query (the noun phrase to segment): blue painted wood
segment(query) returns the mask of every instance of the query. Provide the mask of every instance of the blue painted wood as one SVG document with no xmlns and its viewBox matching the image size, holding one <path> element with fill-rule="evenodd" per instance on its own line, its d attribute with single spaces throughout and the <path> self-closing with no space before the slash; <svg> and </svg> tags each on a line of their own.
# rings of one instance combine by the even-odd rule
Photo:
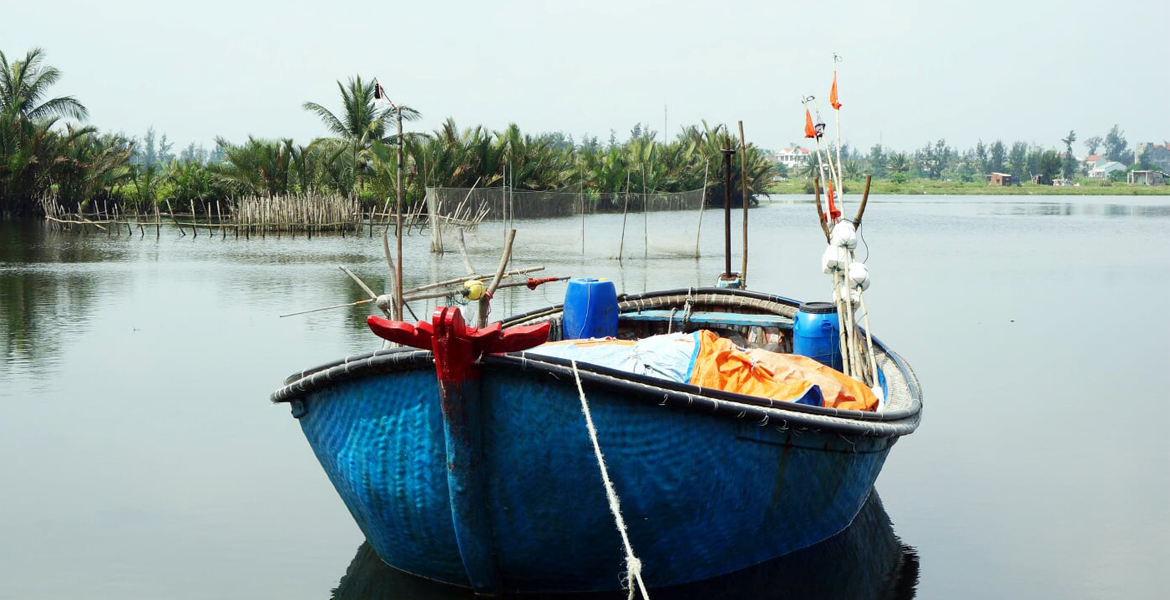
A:
<svg viewBox="0 0 1170 600">
<path fill-rule="evenodd" d="M 299 419 L 303 432 L 321 465 L 370 544 L 387 563 L 403 571 L 458 585 L 470 586 L 453 527 L 447 472 L 447 452 L 434 369 L 422 369 L 341 382 L 305 398 L 305 414 Z"/>
<path fill-rule="evenodd" d="M 433 370 L 421 369 L 346 380 L 306 395 L 302 428 L 323 467 L 377 554 L 391 566 L 436 580 L 489 590 L 473 568 L 489 553 L 498 568 L 500 590 L 516 592 L 617 590 L 624 566 L 621 542 L 610 515 L 573 383 L 516 370 L 485 368 L 479 390 L 477 434 L 466 439 L 479 447 L 482 464 L 463 463 L 449 445 Z M 628 399 L 616 390 L 591 389 L 588 398 L 600 441 L 647 585 L 673 585 L 722 575 L 824 540 L 849 525 L 868 495 L 895 438 L 795 432 L 772 425 Z M 464 495 L 486 511 L 488 527 L 456 527 L 466 509 L 451 503 Z M 465 467 L 476 472 L 481 482 L 458 491 L 449 473 Z"/>
<path fill-rule="evenodd" d="M 619 314 L 619 320 L 626 321 L 675 322 L 681 323 L 685 320 L 688 324 L 703 325 L 722 325 L 772 327 L 783 327 L 790 328 L 793 323 L 792 319 L 778 315 L 768 314 L 752 314 L 702 311 L 686 314 L 680 311 L 654 309 Z"/>
<path fill-rule="evenodd" d="M 485 432 L 479 379 L 468 379 L 457 383 L 440 381 L 443 418 L 443 431 L 446 447 L 446 469 L 452 519 L 460 556 L 470 583 L 477 591 L 488 594 L 499 594 L 502 590 L 495 550 L 490 508 L 485 501 L 488 493 L 488 471 L 485 467 L 483 436 Z"/>
</svg>

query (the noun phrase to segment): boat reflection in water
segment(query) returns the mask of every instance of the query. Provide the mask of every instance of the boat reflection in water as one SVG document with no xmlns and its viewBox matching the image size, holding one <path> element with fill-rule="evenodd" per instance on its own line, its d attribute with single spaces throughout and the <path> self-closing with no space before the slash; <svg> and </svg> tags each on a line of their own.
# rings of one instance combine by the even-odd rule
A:
<svg viewBox="0 0 1170 600">
<path fill-rule="evenodd" d="M 773 560 L 727 575 L 691 584 L 650 590 L 654 600 L 705 598 L 733 599 L 804 598 L 831 599 L 908 599 L 914 597 L 918 578 L 918 558 L 914 549 L 902 543 L 895 534 L 888 516 L 875 490 L 847 529 L 820 543 Z M 364 541 L 332 596 L 336 600 L 360 600 L 469 599 L 475 597 L 471 590 L 438 583 L 401 572 L 383 563 L 369 545 Z M 522 595 L 527 599 L 543 598 L 590 599 L 627 598 L 626 592 L 616 592 L 561 595 Z M 615 580 L 622 565 L 615 565 Z"/>
</svg>

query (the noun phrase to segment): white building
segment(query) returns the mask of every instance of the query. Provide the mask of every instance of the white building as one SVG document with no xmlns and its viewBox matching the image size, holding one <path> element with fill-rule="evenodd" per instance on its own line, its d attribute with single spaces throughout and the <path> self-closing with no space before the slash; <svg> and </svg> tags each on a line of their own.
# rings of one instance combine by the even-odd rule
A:
<svg viewBox="0 0 1170 600">
<path fill-rule="evenodd" d="M 778 151 L 775 156 L 777 163 L 785 165 L 789 169 L 797 168 L 804 164 L 811 151 L 808 148 L 798 147 L 796 148 L 784 148 Z"/>
<path fill-rule="evenodd" d="M 1089 172 L 1089 178 L 1102 179 L 1108 178 L 1109 173 L 1116 171 L 1123 171 L 1127 168 L 1120 163 L 1115 161 L 1099 161 Z"/>
</svg>

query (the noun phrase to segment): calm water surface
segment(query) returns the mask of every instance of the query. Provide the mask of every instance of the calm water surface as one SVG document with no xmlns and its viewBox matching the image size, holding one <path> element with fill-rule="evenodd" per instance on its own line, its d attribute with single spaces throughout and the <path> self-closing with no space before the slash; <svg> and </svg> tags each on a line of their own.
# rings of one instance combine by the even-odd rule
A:
<svg viewBox="0 0 1170 600">
<path fill-rule="evenodd" d="M 269 404 L 268 395 L 291 372 L 379 345 L 364 326 L 364 306 L 281 319 L 282 313 L 363 299 L 362 293 L 336 267 L 344 263 L 380 291 L 387 275 L 379 240 L 366 237 L 224 240 L 202 231 L 197 239 L 164 229 L 160 240 L 47 232 L 41 225 L 2 222 L 0 231 L 0 598 L 210 598 L 445 597 L 452 593 L 393 573 L 375 561 L 286 408 Z M 911 361 L 927 393 L 923 426 L 893 449 L 860 525 L 810 552 L 688 594 L 715 598 L 738 589 L 745 597 L 1144 598 L 1170 598 L 1170 411 L 1167 299 L 1170 291 L 1170 198 L 938 197 L 878 197 L 869 207 L 865 233 L 874 285 L 867 297 L 875 333 Z M 651 213 L 648 245 L 643 243 L 641 215 L 630 216 L 623 262 L 616 261 L 621 215 L 589 216 L 582 255 L 580 219 L 519 222 L 514 266 L 546 265 L 546 275 L 610 277 L 626 292 L 710 284 L 722 269 L 720 211 L 705 212 L 701 259 L 693 259 L 698 213 Z M 825 299 L 830 285 L 817 266 L 823 245 L 812 206 L 789 197 L 752 211 L 749 287 L 804 299 Z M 458 254 L 431 255 L 424 234 L 405 239 L 408 286 L 463 274 Z M 535 292 L 510 290 L 497 301 L 496 316 L 558 302 L 565 287 L 554 283 Z M 487 223 L 468 240 L 477 269 L 494 269 L 503 235 L 500 223 Z"/>
</svg>

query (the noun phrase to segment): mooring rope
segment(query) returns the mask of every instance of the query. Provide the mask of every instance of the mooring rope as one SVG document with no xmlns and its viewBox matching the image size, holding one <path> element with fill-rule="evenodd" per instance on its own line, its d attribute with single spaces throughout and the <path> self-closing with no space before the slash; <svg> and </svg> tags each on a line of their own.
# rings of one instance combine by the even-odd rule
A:
<svg viewBox="0 0 1170 600">
<path fill-rule="evenodd" d="M 627 528 L 620 510 L 620 501 L 611 481 L 608 472 L 599 444 L 597 434 L 583 388 L 579 374 L 576 361 L 572 359 L 571 363 L 586 423 L 602 478 L 609 506 L 624 546 L 626 565 L 626 585 L 629 591 L 628 600 L 633 600 L 635 596 L 635 589 L 641 593 L 642 598 L 649 600 L 649 596 L 641 576 L 642 563 L 635 555 L 627 533 Z M 637 587 L 633 586 L 636 581 Z"/>
</svg>

